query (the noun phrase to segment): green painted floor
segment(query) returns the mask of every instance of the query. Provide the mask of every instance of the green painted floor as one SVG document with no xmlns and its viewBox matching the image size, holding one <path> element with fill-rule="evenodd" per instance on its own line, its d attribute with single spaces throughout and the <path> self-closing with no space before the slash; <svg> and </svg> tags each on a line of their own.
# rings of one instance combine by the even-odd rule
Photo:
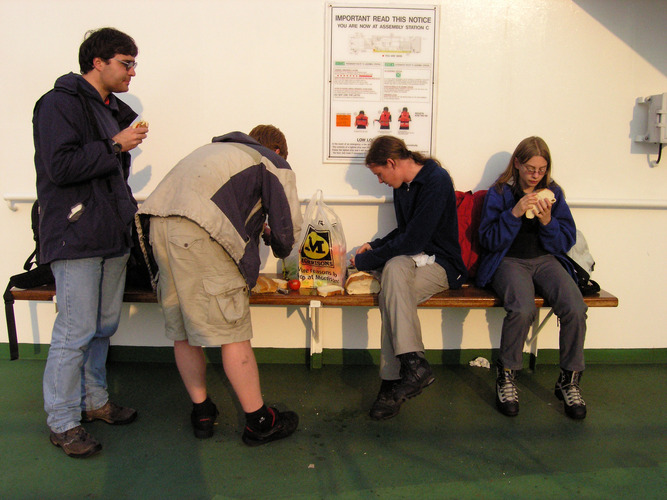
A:
<svg viewBox="0 0 667 500">
<path fill-rule="evenodd" d="M 605 498 L 667 498 L 667 365 L 590 365 L 582 384 L 589 411 L 586 421 L 568 420 L 552 392 L 558 369 L 556 365 L 540 365 L 535 372 L 524 371 L 519 378 L 521 413 L 516 419 L 502 416 L 494 408 L 494 378 L 489 370 L 464 366 L 435 366 L 436 383 L 404 405 L 396 418 L 383 422 L 371 421 L 366 413 L 379 388 L 376 366 L 327 366 L 314 372 L 300 365 L 260 365 L 260 371 L 266 402 L 296 410 L 302 419 L 294 437 L 253 449 L 241 443 L 242 414 L 234 401 L 220 365 L 209 366 L 209 391 L 222 413 L 213 439 L 198 441 L 189 428 L 190 407 L 174 364 L 116 362 L 109 365 L 109 386 L 114 400 L 139 409 L 139 419 L 127 427 L 114 427 L 98 422 L 85 426 L 105 447 L 98 456 L 81 460 L 72 459 L 50 444 L 42 406 L 41 383 L 44 360 L 0 361 L 0 499 L 27 498 L 216 498 L 331 498 L 354 499 L 379 498 Z"/>
</svg>

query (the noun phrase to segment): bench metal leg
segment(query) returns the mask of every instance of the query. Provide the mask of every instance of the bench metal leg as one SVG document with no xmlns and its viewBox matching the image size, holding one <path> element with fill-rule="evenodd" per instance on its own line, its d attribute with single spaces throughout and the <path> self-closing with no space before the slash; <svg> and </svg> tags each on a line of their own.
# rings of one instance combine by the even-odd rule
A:
<svg viewBox="0 0 667 500">
<path fill-rule="evenodd" d="M 530 356 L 529 365 L 530 369 L 534 370 L 536 365 L 538 349 L 537 342 L 537 337 L 540 332 L 554 313 L 551 308 L 544 319 L 540 320 L 540 309 L 538 309 L 532 328 L 532 335 L 527 339 L 526 343 L 529 347 Z"/>
<path fill-rule="evenodd" d="M 14 312 L 14 299 L 10 291 L 12 287 L 11 282 L 7 287 L 3 296 L 5 304 L 5 308 L 9 347 L 11 360 L 15 360 L 19 358 L 18 341 L 17 339 L 16 324 Z"/>
<path fill-rule="evenodd" d="M 318 369 L 322 367 L 322 342 L 320 328 L 320 317 L 319 313 L 321 308 L 321 301 L 317 300 L 311 300 L 308 308 L 310 320 L 310 369 Z"/>
</svg>

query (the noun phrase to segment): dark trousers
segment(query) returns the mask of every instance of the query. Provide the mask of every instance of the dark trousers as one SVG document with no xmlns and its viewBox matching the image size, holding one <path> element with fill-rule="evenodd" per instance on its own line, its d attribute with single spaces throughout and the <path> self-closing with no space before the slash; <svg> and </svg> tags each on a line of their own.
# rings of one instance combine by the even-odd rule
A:
<svg viewBox="0 0 667 500">
<path fill-rule="evenodd" d="M 491 284 L 496 293 L 501 297 L 507 314 L 503 323 L 500 347 L 500 361 L 505 368 L 516 370 L 522 369 L 522 352 L 528 333 L 537 313 L 534 301 L 536 292 L 547 300 L 560 322 L 559 348 L 561 368 L 572 371 L 583 371 L 585 367 L 583 349 L 586 330 L 587 309 L 576 283 L 554 256 L 548 255 L 530 259 L 504 258 L 494 275 Z"/>
</svg>

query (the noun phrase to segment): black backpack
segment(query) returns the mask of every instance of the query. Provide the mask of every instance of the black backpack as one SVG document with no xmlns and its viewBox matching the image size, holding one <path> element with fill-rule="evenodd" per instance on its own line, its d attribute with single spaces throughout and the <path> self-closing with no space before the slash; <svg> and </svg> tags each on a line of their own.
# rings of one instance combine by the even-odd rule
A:
<svg viewBox="0 0 667 500">
<path fill-rule="evenodd" d="M 25 272 L 10 277 L 9 282 L 3 296 L 5 304 L 5 309 L 10 349 L 10 360 L 18 359 L 19 355 L 14 313 L 13 307 L 14 301 L 11 291 L 13 287 L 25 289 L 38 287 L 44 285 L 53 284 L 55 280 L 49 264 L 39 264 L 39 252 L 40 248 L 39 235 L 39 205 L 36 200 L 32 207 L 31 218 L 31 222 L 35 244 L 35 249 L 28 258 L 24 265 Z"/>
<path fill-rule="evenodd" d="M 49 284 L 53 284 L 55 281 L 49 264 L 40 264 L 39 260 L 40 250 L 39 227 L 39 204 L 36 200 L 33 204 L 31 214 L 31 223 L 35 244 L 35 248 L 25 262 L 23 267 L 25 272 L 10 277 L 9 289 L 13 286 L 18 288 L 27 289 Z"/>
</svg>

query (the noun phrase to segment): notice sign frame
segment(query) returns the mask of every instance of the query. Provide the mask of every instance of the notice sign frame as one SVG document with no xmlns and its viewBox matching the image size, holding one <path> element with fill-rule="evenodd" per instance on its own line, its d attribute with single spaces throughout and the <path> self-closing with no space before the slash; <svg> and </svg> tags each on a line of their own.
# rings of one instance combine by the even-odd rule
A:
<svg viewBox="0 0 667 500">
<path fill-rule="evenodd" d="M 397 136 L 404 140 L 410 149 L 428 156 L 433 154 L 439 30 L 439 7 L 435 5 L 417 6 L 328 4 L 326 21 L 325 116 L 324 163 L 363 163 L 370 142 L 379 135 L 388 134 Z"/>
</svg>

